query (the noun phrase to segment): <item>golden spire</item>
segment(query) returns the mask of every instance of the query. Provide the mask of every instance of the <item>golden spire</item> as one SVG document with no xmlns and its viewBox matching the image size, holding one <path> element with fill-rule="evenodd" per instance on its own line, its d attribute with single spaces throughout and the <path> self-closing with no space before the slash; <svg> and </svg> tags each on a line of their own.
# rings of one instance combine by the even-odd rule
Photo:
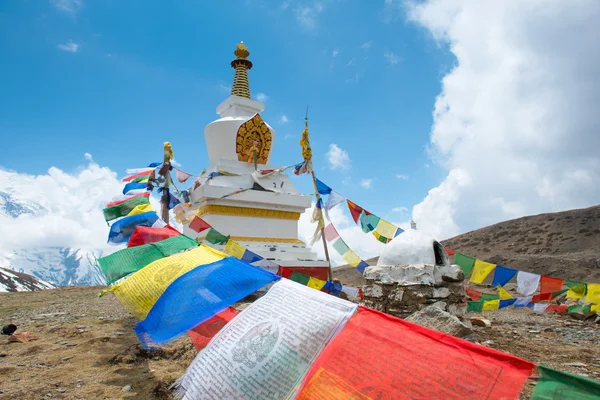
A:
<svg viewBox="0 0 600 400">
<path fill-rule="evenodd" d="M 231 93 L 233 95 L 242 97 L 251 98 L 247 71 L 252 68 L 252 62 L 246 58 L 251 54 L 243 42 L 243 41 L 236 45 L 236 49 L 234 52 L 236 59 L 231 62 L 231 65 L 235 70 Z"/>
</svg>

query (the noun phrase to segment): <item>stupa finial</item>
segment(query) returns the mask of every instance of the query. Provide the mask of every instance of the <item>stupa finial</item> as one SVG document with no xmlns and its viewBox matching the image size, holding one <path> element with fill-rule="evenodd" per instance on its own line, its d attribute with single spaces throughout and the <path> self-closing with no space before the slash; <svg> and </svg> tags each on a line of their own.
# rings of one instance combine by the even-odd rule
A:
<svg viewBox="0 0 600 400">
<path fill-rule="evenodd" d="M 234 78 L 231 91 L 231 95 L 249 98 L 251 98 L 247 71 L 252 68 L 252 62 L 246 58 L 251 54 L 242 40 L 241 42 L 237 44 L 234 53 L 236 59 L 231 62 L 231 65 L 235 71 Z"/>
</svg>

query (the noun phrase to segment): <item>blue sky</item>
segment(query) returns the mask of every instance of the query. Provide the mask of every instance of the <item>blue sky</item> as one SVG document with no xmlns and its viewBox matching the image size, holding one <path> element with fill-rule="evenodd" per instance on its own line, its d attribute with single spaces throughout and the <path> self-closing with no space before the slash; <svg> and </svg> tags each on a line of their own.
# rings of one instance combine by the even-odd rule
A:
<svg viewBox="0 0 600 400">
<path fill-rule="evenodd" d="M 236 43 L 243 39 L 249 48 L 254 68 L 249 72 L 253 98 L 261 93 L 267 96 L 263 118 L 278 132 L 271 162 L 277 166 L 300 161 L 299 140 L 306 105 L 310 103 L 310 129 L 318 176 L 341 193 L 383 216 L 400 206 L 411 208 L 445 177 L 429 160 L 426 149 L 433 120 L 432 111 L 442 76 L 455 63 L 452 55 L 415 24 L 406 22 L 401 9 L 387 9 L 383 2 L 271 2 L 254 0 L 219 2 L 180 1 L 167 4 L 159 1 L 9 1 L 0 3 L 0 53 L 5 61 L 0 64 L 0 137 L 10 146 L 0 163 L 4 168 L 32 174 L 44 174 L 51 165 L 69 172 L 84 164 L 84 153 L 91 153 L 96 162 L 122 174 L 126 168 L 139 167 L 160 158 L 162 142 L 170 140 L 182 169 L 197 174 L 208 164 L 202 128 L 216 118 L 215 107 L 227 97 L 234 71 L 229 66 Z M 349 155 L 351 169 L 330 170 L 326 157 L 330 144 L 335 144 Z M 312 190 L 308 178 L 297 178 L 298 188 L 306 193 Z M 359 184 L 364 179 L 373 181 L 368 189 Z"/>
</svg>

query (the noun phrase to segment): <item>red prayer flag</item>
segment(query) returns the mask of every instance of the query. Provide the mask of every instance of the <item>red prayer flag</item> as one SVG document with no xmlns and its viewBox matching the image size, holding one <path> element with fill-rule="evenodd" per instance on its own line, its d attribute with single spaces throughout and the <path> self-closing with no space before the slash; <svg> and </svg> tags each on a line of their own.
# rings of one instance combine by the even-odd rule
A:
<svg viewBox="0 0 600 400">
<path fill-rule="evenodd" d="M 324 232 L 326 240 L 330 242 L 336 238 L 339 237 L 339 234 L 335 228 L 332 223 L 330 223 L 324 228 Z"/>
<path fill-rule="evenodd" d="M 153 171 L 153 169 L 149 169 L 148 171 L 144 171 L 136 174 L 130 175 L 122 179 L 122 182 L 128 182 L 140 177 L 147 176 L 151 175 L 151 174 Z"/>
<path fill-rule="evenodd" d="M 127 247 L 134 247 L 142 245 L 156 242 L 172 237 L 177 236 L 182 234 L 178 230 L 168 225 L 163 228 L 155 228 L 143 226 L 136 226 L 128 242 Z"/>
<path fill-rule="evenodd" d="M 197 326 L 188 332 L 189 335 L 197 351 L 199 351 L 206 347 L 212 338 L 230 321 L 239 313 L 234 307 L 228 307 L 228 308 Z"/>
<path fill-rule="evenodd" d="M 192 175 L 188 173 L 182 171 L 178 169 L 176 169 L 176 177 L 179 182 L 182 183 L 186 182 Z"/>
<path fill-rule="evenodd" d="M 542 301 L 547 301 L 551 300 L 552 294 L 553 293 L 540 293 L 540 294 L 533 296 L 531 300 L 531 303 L 538 303 Z"/>
<path fill-rule="evenodd" d="M 465 291 L 467 296 L 473 300 L 474 301 L 478 301 L 481 297 L 483 293 L 474 289 L 467 287 Z"/>
<path fill-rule="evenodd" d="M 123 199 L 115 201 L 113 201 L 107 204 L 105 208 L 109 208 L 118 205 L 135 198 L 141 197 L 145 197 L 149 198 L 150 194 L 150 192 L 146 192 L 148 193 L 144 193 L 132 196 L 123 196 L 122 195 Z"/>
<path fill-rule="evenodd" d="M 534 363 L 436 331 L 360 306 L 358 312 L 322 351 L 305 376 L 296 399 L 300 400 L 317 399 L 339 400 L 346 399 L 499 399 L 518 399 L 526 381 L 535 367 Z"/>
<path fill-rule="evenodd" d="M 540 293 L 543 294 L 561 291 L 564 281 L 561 279 L 542 275 L 540 281 Z"/>
<path fill-rule="evenodd" d="M 568 309 L 568 306 L 566 305 L 549 305 L 546 309 L 545 311 L 547 312 L 566 313 Z"/>
<path fill-rule="evenodd" d="M 361 214 L 363 210 L 362 208 L 358 206 L 354 203 L 349 200 L 347 200 L 347 204 L 351 214 L 356 224 L 357 222 L 357 225 Z"/>
<path fill-rule="evenodd" d="M 445 248 L 446 253 L 450 256 L 454 255 L 456 252 L 453 250 L 449 248 Z"/>
<path fill-rule="evenodd" d="M 207 229 L 211 228 L 211 225 L 206 222 L 201 218 L 197 216 L 195 216 L 189 225 L 189 228 L 199 233 Z"/>
<path fill-rule="evenodd" d="M 284 278 L 290 279 L 293 273 L 293 271 L 287 268 L 286 268 L 279 266 L 278 270 L 277 275 Z"/>
</svg>

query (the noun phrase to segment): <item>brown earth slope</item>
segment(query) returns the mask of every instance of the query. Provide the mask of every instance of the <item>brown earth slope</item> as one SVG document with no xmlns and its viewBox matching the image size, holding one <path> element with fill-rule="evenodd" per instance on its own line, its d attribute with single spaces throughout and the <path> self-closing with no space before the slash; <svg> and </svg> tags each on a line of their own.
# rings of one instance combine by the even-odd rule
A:
<svg viewBox="0 0 600 400">
<path fill-rule="evenodd" d="M 466 233 L 442 242 L 445 246 L 467 255 L 520 270 L 558 277 L 564 279 L 580 280 L 600 283 L 600 205 L 589 208 L 529 216 L 503 222 Z M 343 266 L 334 269 L 334 277 L 347 285 L 359 286 L 364 283 L 362 276 L 353 267 Z M 371 265 L 377 263 L 377 257 L 368 261 Z"/>
</svg>

